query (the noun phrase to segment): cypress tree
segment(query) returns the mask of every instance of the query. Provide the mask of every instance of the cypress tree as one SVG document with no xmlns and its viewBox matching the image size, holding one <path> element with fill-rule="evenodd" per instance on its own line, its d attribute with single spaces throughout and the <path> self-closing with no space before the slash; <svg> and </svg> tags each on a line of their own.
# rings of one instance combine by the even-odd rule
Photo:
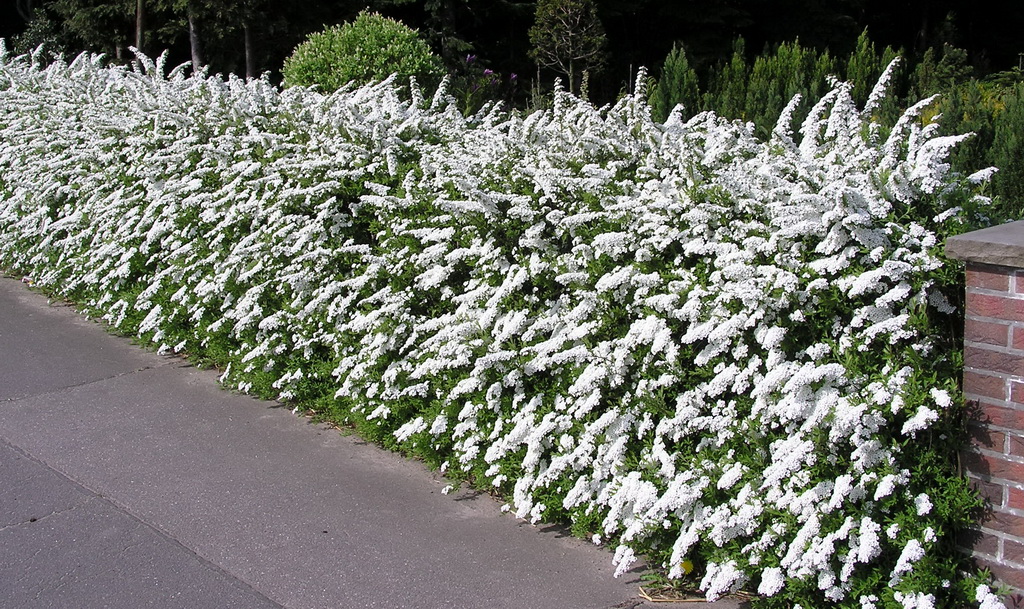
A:
<svg viewBox="0 0 1024 609">
<path fill-rule="evenodd" d="M 993 123 L 993 139 L 990 157 L 990 163 L 1000 169 L 994 179 L 995 190 L 1000 199 L 997 212 L 1001 219 L 1019 219 L 1024 217 L 1024 83 L 1018 83 L 1014 86 L 1005 88 L 1003 93 L 1000 97 Z"/>
<path fill-rule="evenodd" d="M 745 40 L 741 37 L 734 40 L 733 51 L 730 61 L 719 69 L 717 74 L 713 76 L 705 94 L 705 108 L 714 110 L 724 117 L 745 120 L 749 117 L 745 115 L 749 73 L 745 55 Z"/>
<path fill-rule="evenodd" d="M 652 112 L 655 119 L 659 121 L 665 121 L 676 105 L 682 105 L 684 118 L 688 118 L 700 111 L 700 89 L 697 75 L 690 63 L 686 50 L 681 44 L 676 44 L 667 56 L 658 81 L 652 92 L 651 101 Z"/>
</svg>

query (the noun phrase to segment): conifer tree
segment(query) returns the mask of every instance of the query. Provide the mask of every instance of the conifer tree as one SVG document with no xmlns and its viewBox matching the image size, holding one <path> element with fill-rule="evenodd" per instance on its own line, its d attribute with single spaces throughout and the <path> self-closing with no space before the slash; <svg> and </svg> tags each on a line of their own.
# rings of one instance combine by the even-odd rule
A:
<svg viewBox="0 0 1024 609">
<path fill-rule="evenodd" d="M 874 84 L 888 65 L 897 57 L 904 54 L 888 46 L 878 53 L 874 44 L 869 38 L 867 28 L 858 37 L 855 49 L 848 59 L 845 80 L 853 85 L 852 96 L 857 105 L 863 105 L 866 101 Z"/>
<path fill-rule="evenodd" d="M 719 69 L 712 78 L 705 96 L 705 108 L 713 110 L 728 118 L 739 119 L 746 119 L 746 102 L 749 74 L 749 70 L 745 55 L 745 41 L 741 38 L 737 38 L 733 44 L 733 51 L 730 61 Z"/>
<path fill-rule="evenodd" d="M 753 121 L 761 135 L 769 134 L 782 110 L 795 95 L 801 95 L 803 101 L 794 116 L 795 123 L 802 121 L 808 108 L 829 89 L 827 76 L 836 72 L 835 62 L 827 51 L 820 54 L 795 42 L 780 44 L 773 53 L 765 53 L 755 59 L 749 78 L 744 114 L 748 119 Z"/>
<path fill-rule="evenodd" d="M 658 81 L 653 90 L 651 98 L 652 113 L 656 120 L 665 121 L 676 105 L 682 105 L 684 116 L 688 118 L 700 111 L 700 90 L 698 77 L 689 60 L 685 47 L 677 44 L 667 56 Z"/>
<path fill-rule="evenodd" d="M 1021 218 L 1024 207 L 1024 83 L 1018 83 L 1001 95 L 1002 109 L 995 122 L 992 160 L 1000 170 L 996 175 L 997 192 L 1001 195 L 1003 205 L 1012 206 L 1012 211 L 1006 217 Z"/>
</svg>

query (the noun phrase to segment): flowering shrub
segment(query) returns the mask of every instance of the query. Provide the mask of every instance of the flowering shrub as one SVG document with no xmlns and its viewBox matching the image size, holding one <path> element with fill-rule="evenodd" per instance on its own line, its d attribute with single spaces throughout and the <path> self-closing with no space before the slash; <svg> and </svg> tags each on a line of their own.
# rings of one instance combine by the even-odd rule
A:
<svg viewBox="0 0 1024 609">
<path fill-rule="evenodd" d="M 644 555 L 671 578 L 689 577 L 711 599 L 743 588 L 778 606 L 928 607 L 991 599 L 953 549 L 953 537 L 979 502 L 949 463 L 962 436 L 954 305 L 961 272 L 938 254 L 944 235 L 962 229 L 969 208 L 981 202 L 968 181 L 949 174 L 945 156 L 961 137 L 938 137 L 913 106 L 887 135 L 868 122 L 885 78 L 864 110 L 854 107 L 847 84 L 840 83 L 815 106 L 795 139 L 786 110 L 768 142 L 752 136 L 753 127 L 707 114 L 655 124 L 640 92 L 602 110 L 562 92 L 551 110 L 520 116 L 492 110 L 466 118 L 444 92 L 405 101 L 391 81 L 325 95 L 298 88 L 279 90 L 265 81 L 190 77 L 141 56 L 133 69 L 103 67 L 100 59 L 86 55 L 42 69 L 25 57 L 0 59 L 0 263 L 166 351 L 190 353 L 223 364 L 225 383 L 328 413 L 382 442 L 419 455 L 447 472 L 499 490 L 519 517 L 569 521 L 575 532 L 613 546 L 619 574 Z"/>
</svg>

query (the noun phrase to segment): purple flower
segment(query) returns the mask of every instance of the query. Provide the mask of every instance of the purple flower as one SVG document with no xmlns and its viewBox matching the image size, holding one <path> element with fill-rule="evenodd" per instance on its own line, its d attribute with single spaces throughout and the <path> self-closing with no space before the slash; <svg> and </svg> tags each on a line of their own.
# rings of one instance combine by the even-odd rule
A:
<svg viewBox="0 0 1024 609">
<path fill-rule="evenodd" d="M 465 60 L 467 64 L 471 64 L 475 62 L 477 58 L 477 56 L 472 54 L 468 54 L 470 55 L 467 55 Z"/>
<path fill-rule="evenodd" d="M 484 76 L 489 76 L 493 74 L 494 73 L 493 70 L 489 69 L 485 69 L 483 73 Z"/>
<path fill-rule="evenodd" d="M 511 73 L 509 79 L 510 82 L 516 82 L 518 77 L 516 73 Z"/>
</svg>

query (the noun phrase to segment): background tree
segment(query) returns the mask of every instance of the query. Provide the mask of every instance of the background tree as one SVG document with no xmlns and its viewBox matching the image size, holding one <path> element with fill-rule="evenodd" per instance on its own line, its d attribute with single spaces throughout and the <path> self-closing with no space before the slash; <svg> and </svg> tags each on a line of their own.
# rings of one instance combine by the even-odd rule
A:
<svg viewBox="0 0 1024 609">
<path fill-rule="evenodd" d="M 1011 217 L 1021 219 L 1020 213 L 1024 206 L 1024 82 L 1019 82 L 1013 86 L 1003 87 L 999 99 L 1001 106 L 994 122 L 993 146 L 988 160 L 1001 169 L 995 176 L 995 186 L 1004 204 L 1013 204 L 1015 208 Z"/>
<path fill-rule="evenodd" d="M 396 9 L 399 17 L 404 22 L 416 23 L 423 37 L 439 50 L 442 58 L 451 67 L 473 50 L 473 44 L 467 40 L 460 27 L 470 9 L 471 0 L 377 0 L 369 4 L 373 10 L 392 12 Z M 474 6 L 482 2 L 472 2 Z"/>
<path fill-rule="evenodd" d="M 135 47 L 140 50 L 145 50 L 145 39 L 144 35 L 145 31 L 145 4 L 144 0 L 136 0 L 135 23 Z"/>
<path fill-rule="evenodd" d="M 853 85 L 852 94 L 855 102 L 861 106 L 865 103 L 875 83 L 885 69 L 896 57 L 906 55 L 903 51 L 887 46 L 880 52 L 876 50 L 876 46 L 869 36 L 866 28 L 857 39 L 855 49 L 847 61 L 845 79 Z M 902 95 L 904 91 L 895 92 Z"/>
<path fill-rule="evenodd" d="M 34 17 L 33 2 L 32 0 L 15 0 L 15 8 L 19 16 L 27 23 L 31 21 Z"/>
<path fill-rule="evenodd" d="M 353 21 L 309 36 L 306 42 L 300 44 L 285 62 L 283 70 L 286 85 L 316 86 L 325 91 L 333 91 L 351 82 L 363 84 L 384 79 L 392 74 L 407 82 L 410 76 L 415 76 L 419 85 L 429 88 L 440 82 L 443 72 L 440 60 L 414 30 L 395 20 L 363 11 Z"/>
<path fill-rule="evenodd" d="M 240 3 L 240 14 L 239 18 L 243 36 L 243 48 L 245 63 L 245 74 L 247 78 L 254 78 L 258 77 L 260 69 L 256 39 L 258 24 L 267 18 L 269 11 L 267 0 L 246 0 Z"/>
<path fill-rule="evenodd" d="M 45 56 L 50 57 L 60 54 L 67 54 L 68 48 L 58 22 L 45 10 L 40 6 L 33 10 L 32 15 L 25 30 L 13 37 L 12 42 L 13 51 L 18 54 L 32 53 L 42 45 Z"/>
<path fill-rule="evenodd" d="M 554 69 L 567 76 L 570 92 L 579 92 L 584 72 L 597 72 L 607 60 L 607 39 L 593 0 L 538 0 L 535 22 L 529 32 L 530 40 L 533 46 L 530 55 L 541 67 Z"/>
<path fill-rule="evenodd" d="M 755 59 L 750 71 L 744 107 L 744 117 L 754 122 L 759 133 L 767 138 L 783 109 L 795 95 L 800 94 L 802 100 L 792 117 L 796 124 L 802 122 L 813 103 L 819 99 L 831 88 L 828 83 L 828 76 L 838 74 L 838 65 L 827 49 L 820 53 L 797 42 L 779 44 L 773 52 L 766 51 Z"/>
<path fill-rule="evenodd" d="M 237 34 L 241 32 L 243 3 L 232 0 L 155 0 L 173 16 L 163 29 L 164 37 L 171 40 L 183 38 L 187 40 L 190 60 L 195 70 L 207 67 L 210 60 L 207 51 L 214 51 L 213 55 L 218 59 L 215 69 L 226 71 L 235 71 L 238 62 L 224 59 L 232 58 L 243 50 L 240 43 L 235 53 L 226 52 L 231 43 L 225 44 L 228 40 L 241 39 Z"/>
<path fill-rule="evenodd" d="M 746 44 L 744 38 L 737 38 L 733 44 L 733 51 L 729 61 L 714 70 L 709 81 L 708 89 L 705 95 L 704 108 L 712 108 L 727 118 L 748 119 L 746 104 L 750 69 L 746 57 Z"/>
<path fill-rule="evenodd" d="M 530 44 L 527 32 L 534 19 L 536 0 L 374 0 L 368 4 L 371 9 L 396 18 L 418 29 L 421 35 L 439 54 L 449 72 L 457 74 L 465 69 L 467 56 L 475 56 L 475 67 L 483 66 L 504 73 L 524 73 L 534 65 L 528 56 Z"/>
<path fill-rule="evenodd" d="M 136 0 L 56 0 L 51 6 L 60 20 L 63 28 L 73 39 L 79 41 L 83 49 L 106 53 L 119 60 L 125 58 L 127 47 L 133 44 L 135 39 L 134 33 Z"/>
<path fill-rule="evenodd" d="M 179 3 L 179 10 L 183 10 L 186 16 L 193 69 L 199 69 L 206 64 L 203 57 L 201 42 L 198 29 L 198 20 L 196 2 L 186 1 Z"/>
<path fill-rule="evenodd" d="M 203 60 L 212 72 L 257 74 L 260 69 L 278 70 L 289 53 L 310 33 L 350 19 L 367 6 L 419 29 L 424 39 L 441 55 L 449 72 L 457 72 L 469 54 L 478 56 L 477 65 L 505 74 L 526 73 L 539 63 L 529 34 L 540 4 L 559 4 L 553 0 L 312 0 L 300 4 L 264 0 L 9 0 L 0 3 L 0 35 L 9 39 L 26 31 L 30 9 L 43 9 L 66 42 L 69 56 L 83 50 L 100 51 L 127 61 L 126 47 L 135 44 L 151 55 L 169 48 L 171 64 L 190 60 L 193 46 L 189 36 L 189 12 Z M 607 103 L 629 88 L 641 65 L 657 73 L 675 42 L 685 42 L 689 65 L 705 79 L 711 66 L 730 62 L 732 42 L 741 36 L 746 42 L 745 60 L 753 70 L 754 52 L 799 40 L 802 47 L 844 58 L 857 48 L 857 35 L 868 27 L 875 46 L 908 49 L 908 68 L 931 48 L 938 64 L 945 43 L 966 53 L 966 66 L 979 77 L 1017 65 L 1022 47 L 1018 33 L 1024 26 L 1024 3 L 1016 2 L 996 10 L 976 10 L 961 0 L 907 0 L 898 3 L 875 0 L 780 0 L 776 2 L 744 2 L 713 0 L 585 0 L 595 10 L 606 41 L 600 73 L 590 79 L 590 91 L 596 103 Z M 32 37 L 37 38 L 46 30 L 36 23 Z"/>
<path fill-rule="evenodd" d="M 689 60 L 686 50 L 682 45 L 676 45 L 667 56 L 658 81 L 653 90 L 650 101 L 654 118 L 660 121 L 664 121 L 676 105 L 682 104 L 686 119 L 700 111 L 701 104 L 699 79 Z"/>
<path fill-rule="evenodd" d="M 966 51 L 944 43 L 940 54 L 935 47 L 926 50 L 915 70 L 911 96 L 922 98 L 957 86 L 969 80 L 972 75 L 972 70 L 969 65 Z M 937 55 L 941 56 L 936 60 Z"/>
</svg>

